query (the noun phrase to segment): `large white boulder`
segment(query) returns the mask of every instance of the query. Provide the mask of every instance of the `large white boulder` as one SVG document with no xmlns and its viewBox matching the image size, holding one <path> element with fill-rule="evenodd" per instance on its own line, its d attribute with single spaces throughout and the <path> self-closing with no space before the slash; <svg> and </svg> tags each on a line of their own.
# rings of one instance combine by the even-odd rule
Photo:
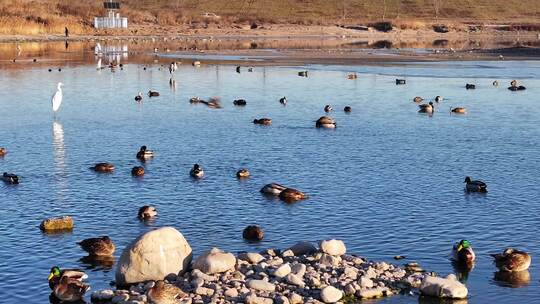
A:
<svg viewBox="0 0 540 304">
<path fill-rule="evenodd" d="M 468 290 L 466 286 L 458 281 L 454 274 L 449 274 L 446 278 L 427 276 L 422 281 L 420 288 L 421 293 L 428 296 L 432 296 L 442 298 L 448 298 L 461 299 L 466 298 L 468 294 Z"/>
<path fill-rule="evenodd" d="M 192 250 L 189 244 L 181 233 L 173 227 L 164 227 L 143 234 L 136 239 L 124 249 L 118 263 L 116 271 L 116 284 L 121 286 L 151 280 L 161 280 L 170 274 L 178 274 L 188 270 L 192 257 Z"/>
<path fill-rule="evenodd" d="M 211 274 L 225 272 L 229 270 L 234 270 L 236 263 L 236 257 L 231 253 L 227 253 L 217 248 L 213 248 L 206 252 L 197 258 L 193 265 L 193 269 L 198 269 L 207 274 Z"/>
<path fill-rule="evenodd" d="M 335 303 L 339 301 L 343 296 L 343 292 L 340 290 L 332 286 L 327 286 L 321 290 L 320 296 L 322 301 L 325 303 Z"/>
<path fill-rule="evenodd" d="M 343 241 L 339 240 L 332 239 L 330 240 L 324 240 L 320 242 L 320 250 L 325 253 L 334 256 L 338 256 L 342 255 L 346 253 L 346 247 Z"/>
</svg>

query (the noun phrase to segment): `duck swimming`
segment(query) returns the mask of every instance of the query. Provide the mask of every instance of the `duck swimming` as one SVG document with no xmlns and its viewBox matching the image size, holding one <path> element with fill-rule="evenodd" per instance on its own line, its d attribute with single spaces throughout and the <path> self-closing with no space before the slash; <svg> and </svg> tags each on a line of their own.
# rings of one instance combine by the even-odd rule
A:
<svg viewBox="0 0 540 304">
<path fill-rule="evenodd" d="M 83 300 L 84 295 L 90 288 L 90 286 L 78 280 L 71 279 L 65 276 L 62 276 L 58 283 L 54 286 L 53 293 L 55 297 L 62 301 L 69 302 L 75 302 Z"/>
<path fill-rule="evenodd" d="M 510 84 L 511 86 L 507 88 L 512 91 L 519 91 L 526 90 L 526 88 L 524 86 L 520 85 L 518 87 L 518 84 L 516 80 L 512 80 Z"/>
<path fill-rule="evenodd" d="M 298 71 L 298 76 L 303 77 L 308 77 L 308 71 L 300 71 L 299 73 Z"/>
<path fill-rule="evenodd" d="M 416 97 L 415 96 L 413 100 L 415 103 L 419 103 L 423 101 L 425 99 L 421 98 L 423 97 L 417 96 Z"/>
<path fill-rule="evenodd" d="M 467 184 L 466 185 L 465 188 L 467 192 L 483 192 L 483 193 L 487 192 L 487 185 L 483 181 L 475 180 L 471 180 L 471 179 L 468 175 L 463 182 Z"/>
<path fill-rule="evenodd" d="M 7 153 L 7 150 L 4 148 L 0 148 L 0 157 L 4 157 Z"/>
<path fill-rule="evenodd" d="M 139 177 L 144 175 L 145 174 L 145 170 L 144 167 L 140 166 L 134 166 L 131 171 L 131 175 L 135 177 Z"/>
<path fill-rule="evenodd" d="M 461 240 L 461 241 L 457 243 L 453 246 L 452 253 L 452 259 L 456 262 L 461 266 L 466 266 L 471 267 L 473 264 L 475 260 L 475 254 L 469 241 L 467 240 Z"/>
<path fill-rule="evenodd" d="M 450 108 L 450 112 L 452 113 L 459 114 L 466 114 L 466 108 L 462 107 L 458 107 L 454 108 Z"/>
<path fill-rule="evenodd" d="M 92 256 L 112 256 L 115 250 L 115 246 L 111 239 L 107 236 L 103 236 L 98 238 L 91 238 L 85 239 L 77 243 L 83 250 L 87 252 Z"/>
<path fill-rule="evenodd" d="M 356 73 L 351 73 L 353 74 L 348 74 L 348 79 L 354 80 L 352 79 L 357 79 L 358 77 Z"/>
<path fill-rule="evenodd" d="M 327 113 L 331 111 L 333 111 L 333 109 L 330 105 L 326 105 L 324 108 L 324 111 Z"/>
<path fill-rule="evenodd" d="M 247 240 L 254 241 L 258 241 L 262 240 L 264 236 L 264 232 L 263 231 L 259 226 L 255 225 L 248 225 L 243 231 L 243 238 Z"/>
<path fill-rule="evenodd" d="M 53 266 L 50 271 L 49 277 L 48 278 L 49 286 L 51 290 L 54 290 L 55 286 L 59 283 L 61 278 L 63 277 L 67 277 L 71 280 L 83 281 L 83 280 L 88 278 L 88 277 L 84 272 L 84 271 L 77 269 L 66 269 L 62 270 L 57 266 Z"/>
<path fill-rule="evenodd" d="M 243 168 L 239 170 L 238 170 L 236 174 L 237 178 L 246 178 L 250 176 L 250 173 L 248 169 Z"/>
<path fill-rule="evenodd" d="M 344 108 L 344 112 L 347 113 L 353 112 L 352 111 L 352 110 L 351 106 L 345 106 Z"/>
<path fill-rule="evenodd" d="M 114 171 L 115 167 L 114 165 L 109 163 L 104 162 L 102 163 L 98 163 L 91 167 L 89 168 L 97 172 L 102 173 L 109 173 Z"/>
<path fill-rule="evenodd" d="M 12 173 L 3 172 L 2 179 L 4 183 L 9 184 L 19 184 L 19 177 L 16 175 Z"/>
<path fill-rule="evenodd" d="M 497 268 L 498 268 L 502 271 L 511 272 L 516 272 L 523 271 L 528 269 L 531 263 L 531 257 L 528 253 L 512 248 L 507 248 L 500 254 L 491 254 L 494 259 L 494 262 Z"/>
<path fill-rule="evenodd" d="M 337 127 L 336 123 L 334 119 L 328 116 L 321 116 L 316 122 L 316 127 L 319 128 L 323 128 L 332 129 Z"/>
<path fill-rule="evenodd" d="M 136 157 L 136 158 L 140 160 L 145 160 L 154 157 L 154 152 L 150 150 L 147 149 L 147 146 L 143 145 L 144 146 L 141 146 L 139 151 L 137 152 Z"/>
<path fill-rule="evenodd" d="M 301 200 L 306 199 L 308 196 L 304 193 L 298 190 L 291 188 L 287 188 L 279 194 L 279 198 L 284 201 L 288 203 L 292 203 Z"/>
<path fill-rule="evenodd" d="M 268 118 L 261 118 L 259 119 L 254 119 L 253 122 L 254 124 L 265 125 L 271 125 L 272 123 L 272 119 Z"/>
<path fill-rule="evenodd" d="M 467 82 L 466 87 L 467 90 L 474 89 L 477 87 L 473 84 L 468 84 Z"/>
<path fill-rule="evenodd" d="M 280 104 L 285 105 L 287 104 L 287 98 L 285 97 L 283 97 L 279 99 Z"/>
<path fill-rule="evenodd" d="M 135 96 L 134 100 L 138 102 L 142 101 L 143 97 L 143 96 L 142 92 L 139 92 L 137 96 Z"/>
<path fill-rule="evenodd" d="M 395 81 L 396 85 L 404 85 L 406 84 L 406 80 L 404 79 L 396 79 Z"/>
<path fill-rule="evenodd" d="M 430 114 L 434 112 L 434 107 L 433 102 L 429 102 L 428 104 L 420 104 L 419 107 L 420 108 L 418 112 L 419 113 L 426 113 Z"/>
<path fill-rule="evenodd" d="M 194 178 L 202 178 L 204 176 L 204 172 L 202 168 L 199 164 L 194 164 L 193 168 L 190 171 L 190 176 Z"/>
<path fill-rule="evenodd" d="M 438 103 L 443 101 L 443 97 L 438 95 L 439 96 L 436 96 L 434 100 Z"/>
<path fill-rule="evenodd" d="M 151 97 L 156 97 L 160 96 L 160 93 L 158 91 L 154 91 L 150 90 L 148 92 L 148 96 Z"/>
<path fill-rule="evenodd" d="M 271 183 L 266 185 L 261 188 L 260 192 L 264 194 L 275 196 L 278 196 L 282 191 L 286 189 L 286 187 L 276 183 Z"/>
<path fill-rule="evenodd" d="M 138 214 L 138 218 L 142 220 L 146 220 L 154 217 L 157 216 L 157 211 L 155 207 L 154 206 L 150 206 L 146 205 L 140 208 L 139 209 Z"/>
<path fill-rule="evenodd" d="M 242 99 L 238 99 L 233 101 L 233 105 L 238 106 L 246 106 L 247 103 L 246 100 Z"/>
</svg>

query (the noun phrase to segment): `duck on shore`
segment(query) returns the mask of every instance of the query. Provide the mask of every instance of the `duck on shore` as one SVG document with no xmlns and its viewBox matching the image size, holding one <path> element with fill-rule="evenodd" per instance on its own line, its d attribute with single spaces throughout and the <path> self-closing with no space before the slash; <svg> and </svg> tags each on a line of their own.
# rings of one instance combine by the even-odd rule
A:
<svg viewBox="0 0 540 304">
<path fill-rule="evenodd" d="M 494 259 L 494 263 L 499 270 L 509 272 L 515 272 L 524 271 L 528 269 L 531 263 L 531 256 L 524 251 L 519 250 L 512 248 L 506 248 L 502 253 L 498 254 L 490 254 Z"/>
<path fill-rule="evenodd" d="M 200 165 L 198 164 L 194 164 L 193 168 L 190 171 L 190 176 L 198 179 L 203 177 L 204 175 L 204 171 Z"/>
<path fill-rule="evenodd" d="M 469 241 L 464 239 L 454 245 L 452 251 L 452 259 L 461 266 L 465 266 L 471 268 L 474 263 L 476 257 L 471 245 Z"/>
<path fill-rule="evenodd" d="M 115 246 L 111 239 L 107 236 L 101 236 L 103 237 L 85 239 L 77 243 L 83 250 L 87 252 L 92 256 L 112 256 L 115 250 Z"/>
<path fill-rule="evenodd" d="M 99 173 L 109 173 L 114 171 L 115 167 L 114 165 L 110 163 L 102 162 L 103 163 L 98 163 L 91 167 L 89 168 L 92 170 Z"/>
<path fill-rule="evenodd" d="M 2 179 L 4 183 L 9 184 L 19 184 L 19 178 L 16 174 L 4 172 L 2 176 Z"/>
<path fill-rule="evenodd" d="M 154 284 L 147 292 L 148 299 L 150 300 L 150 303 L 165 304 L 179 303 L 180 299 L 181 299 L 187 295 L 183 290 L 173 284 L 167 283 L 162 280 L 157 280 Z"/>
<path fill-rule="evenodd" d="M 150 150 L 148 150 L 146 145 L 142 145 L 144 146 L 141 146 L 139 151 L 137 152 L 136 157 L 136 158 L 140 160 L 144 160 L 155 157 L 154 156 L 154 152 Z"/>
<path fill-rule="evenodd" d="M 428 104 L 421 104 L 419 105 L 419 109 L 418 113 L 426 113 L 430 114 L 434 112 L 434 107 L 433 102 L 429 102 Z"/>
<path fill-rule="evenodd" d="M 154 206 L 150 206 L 146 205 L 140 208 L 139 209 L 138 214 L 138 218 L 142 220 L 147 220 L 156 216 L 157 216 L 157 211 L 155 207 Z"/>
<path fill-rule="evenodd" d="M 466 184 L 465 188 L 467 192 L 483 192 L 483 193 L 487 192 L 487 184 L 482 181 L 478 180 L 473 180 L 468 176 L 466 176 L 464 182 Z"/>
</svg>

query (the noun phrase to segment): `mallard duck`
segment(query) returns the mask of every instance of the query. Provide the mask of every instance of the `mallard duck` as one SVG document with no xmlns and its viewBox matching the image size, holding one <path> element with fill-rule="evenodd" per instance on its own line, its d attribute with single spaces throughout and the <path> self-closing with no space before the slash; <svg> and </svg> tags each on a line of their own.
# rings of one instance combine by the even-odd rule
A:
<svg viewBox="0 0 540 304">
<path fill-rule="evenodd" d="M 262 187 L 260 191 L 262 193 L 270 195 L 277 196 L 284 190 L 287 188 L 277 183 L 271 183 Z"/>
<path fill-rule="evenodd" d="M 198 164 L 194 164 L 193 168 L 190 171 L 190 176 L 194 178 L 202 178 L 204 175 L 204 171 L 200 165 Z"/>
<path fill-rule="evenodd" d="M 494 262 L 497 268 L 498 268 L 502 271 L 512 272 L 516 272 L 523 271 L 528 269 L 531 263 L 531 257 L 528 253 L 512 248 L 507 248 L 500 254 L 491 254 L 494 259 Z"/>
<path fill-rule="evenodd" d="M 423 97 L 417 96 L 416 97 L 415 96 L 413 100 L 415 103 L 419 103 L 423 101 L 425 99 L 421 98 Z"/>
<path fill-rule="evenodd" d="M 103 236 L 98 238 L 91 238 L 85 239 L 77 243 L 83 250 L 88 252 L 89 254 L 95 256 L 111 256 L 115 250 L 115 246 L 111 239 L 107 236 Z"/>
<path fill-rule="evenodd" d="M 468 175 L 463 182 L 467 184 L 466 185 L 465 187 L 467 192 L 487 192 L 487 185 L 483 181 L 475 180 L 471 180 L 471 179 Z"/>
<path fill-rule="evenodd" d="M 470 266 L 474 263 L 475 259 L 475 254 L 469 241 L 467 240 L 461 240 L 461 241 L 457 243 L 453 246 L 452 253 L 452 259 L 456 262 L 461 265 Z"/>
<path fill-rule="evenodd" d="M 1 149 L 0 147 L 0 157 L 4 157 L 7 153 L 7 150 L 6 149 L 2 147 Z"/>
<path fill-rule="evenodd" d="M 113 172 L 115 168 L 116 167 L 112 164 L 104 162 L 105 163 L 98 163 L 91 167 L 89 168 L 97 172 L 102 173 L 106 173 Z"/>
<path fill-rule="evenodd" d="M 268 118 L 261 118 L 259 119 L 254 119 L 253 122 L 254 124 L 265 125 L 271 125 L 272 123 L 272 119 Z"/>
<path fill-rule="evenodd" d="M 333 129 L 331 128 L 336 128 L 336 123 L 334 119 L 328 116 L 321 116 L 316 122 L 316 127 L 319 128 L 328 128 Z"/>
<path fill-rule="evenodd" d="M 434 99 L 436 103 L 437 102 L 438 103 L 443 101 L 444 99 L 443 97 L 438 95 L 438 97 L 437 95 Z"/>
<path fill-rule="evenodd" d="M 396 85 L 404 85 L 406 84 L 406 80 L 404 79 L 396 79 L 395 81 Z"/>
<path fill-rule="evenodd" d="M 298 190 L 291 188 L 287 188 L 279 194 L 279 198 L 286 202 L 290 203 L 305 199 L 308 197 L 306 194 Z"/>
<path fill-rule="evenodd" d="M 148 96 L 151 97 L 155 97 L 160 96 L 160 93 L 158 91 L 154 91 L 150 90 L 148 92 Z"/>
<path fill-rule="evenodd" d="M 143 97 L 143 96 L 142 92 L 139 92 L 137 96 L 135 96 L 134 100 L 138 102 L 142 101 Z"/>
<path fill-rule="evenodd" d="M 140 166 L 134 166 L 131 171 L 131 175 L 135 177 L 139 177 L 144 175 L 145 174 L 145 170 L 144 167 Z"/>
<path fill-rule="evenodd" d="M 434 112 L 434 107 L 433 102 L 429 102 L 428 104 L 421 104 L 419 105 L 419 109 L 418 113 L 429 113 L 429 114 Z"/>
<path fill-rule="evenodd" d="M 241 168 L 243 169 L 238 170 L 236 174 L 237 178 L 246 178 L 250 176 L 250 173 L 248 169 L 244 168 Z"/>
<path fill-rule="evenodd" d="M 460 114 L 466 114 L 466 108 L 462 107 L 459 107 L 453 108 L 451 106 L 450 111 L 451 113 Z"/>
<path fill-rule="evenodd" d="M 71 280 L 82 281 L 88 278 L 88 277 L 84 272 L 84 271 L 77 269 L 65 269 L 61 270 L 58 266 L 53 266 L 50 271 L 50 273 L 48 277 L 49 286 L 52 291 L 60 281 L 62 277 L 66 277 Z"/>
<path fill-rule="evenodd" d="M 350 106 L 345 106 L 344 108 L 344 112 L 347 113 L 353 112 L 352 111 L 352 107 Z"/>
<path fill-rule="evenodd" d="M 146 220 L 154 217 L 157 216 L 157 211 L 155 207 L 153 206 L 147 206 L 147 205 L 140 208 L 139 209 L 138 214 L 138 218 L 144 220 Z"/>
<path fill-rule="evenodd" d="M 233 103 L 236 106 L 246 106 L 247 103 L 246 100 L 242 99 L 236 99 L 238 100 L 234 100 Z"/>
<path fill-rule="evenodd" d="M 248 225 L 243 231 L 243 238 L 249 240 L 254 241 L 258 241 L 262 240 L 264 236 L 264 232 L 263 231 L 259 226 L 255 225 Z"/>
<path fill-rule="evenodd" d="M 154 283 L 154 286 L 147 291 L 147 296 L 151 303 L 158 304 L 174 304 L 179 303 L 179 300 L 187 295 L 183 290 L 176 286 L 172 284 L 166 283 L 162 280 L 159 280 Z"/>
<path fill-rule="evenodd" d="M 466 87 L 467 90 L 474 89 L 477 87 L 473 84 L 471 84 L 467 83 L 466 86 Z"/>
<path fill-rule="evenodd" d="M 19 184 L 19 178 L 16 174 L 4 172 L 2 176 L 2 180 L 7 184 Z"/>
<path fill-rule="evenodd" d="M 285 97 L 283 97 L 279 99 L 280 104 L 285 105 L 287 104 L 287 98 Z"/>
<path fill-rule="evenodd" d="M 136 157 L 137 159 L 142 160 L 143 160 L 154 157 L 154 152 L 150 150 L 147 149 L 147 146 L 143 145 L 144 146 L 141 146 L 139 151 L 137 152 Z"/>
<path fill-rule="evenodd" d="M 69 302 L 74 302 L 82 300 L 85 293 L 90 289 L 89 285 L 77 280 L 72 280 L 67 277 L 63 276 L 53 290 L 54 296 L 62 301 Z"/>
<path fill-rule="evenodd" d="M 333 111 L 333 108 L 329 105 L 325 105 L 324 110 L 327 114 L 328 112 Z"/>
</svg>

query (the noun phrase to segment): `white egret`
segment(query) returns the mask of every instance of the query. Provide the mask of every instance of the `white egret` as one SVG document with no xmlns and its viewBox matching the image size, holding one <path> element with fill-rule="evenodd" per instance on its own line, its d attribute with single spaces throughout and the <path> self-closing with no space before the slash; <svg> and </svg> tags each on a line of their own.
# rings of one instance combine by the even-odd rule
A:
<svg viewBox="0 0 540 304">
<path fill-rule="evenodd" d="M 57 90 L 54 95 L 53 95 L 51 100 L 53 112 L 57 112 L 61 105 L 63 97 L 61 86 L 64 84 L 60 82 L 59 82 L 57 86 Z"/>
</svg>

